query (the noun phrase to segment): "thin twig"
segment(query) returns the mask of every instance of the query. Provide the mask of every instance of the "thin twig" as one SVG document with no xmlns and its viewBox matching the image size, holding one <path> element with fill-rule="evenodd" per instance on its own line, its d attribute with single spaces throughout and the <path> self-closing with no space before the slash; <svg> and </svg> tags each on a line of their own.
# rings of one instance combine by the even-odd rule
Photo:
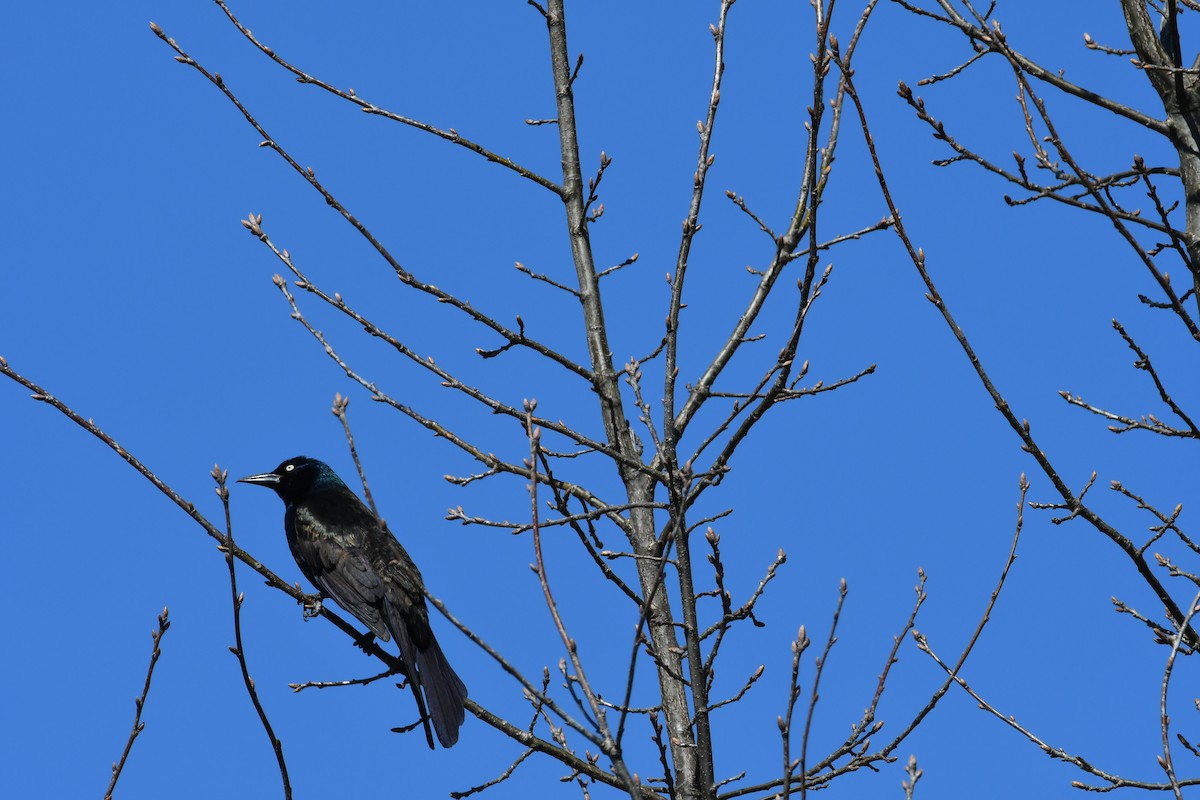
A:
<svg viewBox="0 0 1200 800">
<path fill-rule="evenodd" d="M 778 717 L 777 722 L 781 735 L 783 764 L 782 777 L 779 782 L 782 786 L 781 798 L 790 798 L 793 771 L 800 761 L 793 763 L 791 756 L 791 728 L 796 702 L 800 694 L 799 675 L 801 656 L 811 642 L 807 635 L 805 625 L 800 625 L 796 639 L 792 643 L 792 660 L 788 695 L 784 715 Z M 735 796 L 740 792 L 733 792 L 726 796 Z M 750 787 L 747 791 L 752 791 L 755 787 Z"/>
<path fill-rule="evenodd" d="M 514 263 L 516 269 L 534 279 L 545 283 L 578 298 L 579 294 L 578 290 L 554 280 L 547 275 L 534 272 L 520 261 Z"/>
<path fill-rule="evenodd" d="M 714 40 L 714 67 L 709 99 L 705 120 L 697 123 L 699 145 L 689 207 L 682 224 L 682 234 L 673 273 L 670 277 L 671 293 L 666 321 L 664 387 L 664 444 L 662 456 L 669 465 L 675 462 L 674 448 L 685 427 L 676 417 L 675 401 L 678 372 L 678 350 L 680 315 L 683 305 L 683 294 L 691 247 L 695 236 L 700 230 L 699 216 L 705 191 L 708 171 L 714 162 L 715 156 L 709 152 L 721 95 L 722 80 L 725 68 L 725 39 L 728 16 L 734 0 L 721 0 L 717 23 L 709 27 Z"/>
<path fill-rule="evenodd" d="M 365 678 L 360 678 L 335 681 L 310 681 L 299 683 L 289 683 L 288 685 L 295 693 L 311 688 L 320 689 L 342 687 L 356 685 L 367 685 L 396 674 L 395 670 L 389 669 L 375 675 Z"/>
<path fill-rule="evenodd" d="M 151 632 L 153 647 L 141 695 L 135 698 L 135 717 L 131 731 L 119 760 L 112 765 L 112 776 L 104 796 L 104 800 L 112 800 L 113 792 L 135 741 L 146 725 L 140 721 L 148 695 L 155 666 L 161 654 L 161 641 L 171 624 L 168 617 L 168 610 L 166 606 L 158 616 L 158 628 Z"/>
<path fill-rule="evenodd" d="M 363 466 L 358 455 L 346 412 L 349 402 L 349 396 L 343 396 L 339 393 L 335 393 L 332 409 L 332 413 L 337 417 L 342 424 L 351 456 L 359 475 L 363 488 L 365 499 L 373 514 L 378 518 L 380 517 L 371 493 Z"/>
<path fill-rule="evenodd" d="M 924 772 L 917 765 L 917 760 L 915 755 L 910 755 L 905 767 L 905 771 L 907 779 L 902 782 L 902 787 L 905 793 L 905 800 L 913 800 L 914 796 L 915 785 L 922 776 Z"/>
<path fill-rule="evenodd" d="M 717 637 L 712 646 L 706 660 L 706 671 L 711 671 L 714 661 L 726 634 L 733 622 L 749 618 L 756 627 L 764 625 L 754 617 L 754 607 L 770 582 L 775 578 L 778 570 L 787 560 L 786 554 L 781 548 L 752 594 L 738 609 L 733 610 L 722 584 L 718 587 L 723 607 L 722 618 L 714 623 L 701 634 L 700 639 L 704 640 L 715 633 Z M 718 545 L 719 537 L 713 533 L 708 539 L 714 551 L 714 569 L 720 569 Z"/>
<path fill-rule="evenodd" d="M 239 593 L 237 587 L 234 555 L 232 551 L 233 541 L 232 523 L 229 505 L 229 492 L 226 484 L 228 472 L 215 465 L 211 473 L 217 486 L 216 492 L 221 500 L 225 514 L 226 531 L 224 544 L 218 547 L 224 554 L 229 573 L 235 645 L 229 648 L 238 661 L 244 684 L 276 758 L 281 778 L 285 800 L 291 800 L 292 791 L 282 745 L 275 733 L 259 697 L 246 660 L 241 625 L 240 611 L 245 598 L 243 593 Z"/>
<path fill-rule="evenodd" d="M 807 772 L 808 746 L 812 723 L 819 698 L 819 685 L 832 648 L 837 641 L 836 632 L 848 590 L 846 580 L 842 579 L 839 585 L 839 594 L 826 644 L 821 654 L 817 660 L 802 736 L 801 751 L 799 769 L 801 776 L 805 776 Z M 802 799 L 807 796 L 807 782 L 802 781 L 800 791 Z"/>
<path fill-rule="evenodd" d="M 738 702 L 753 686 L 762 676 L 765 671 L 765 665 L 759 665 L 757 669 L 753 672 L 736 694 L 726 699 L 714 703 L 710 703 L 709 708 L 710 712 L 718 708 Z"/>
<path fill-rule="evenodd" d="M 1172 790 L 1177 800 L 1183 800 L 1180 785 L 1175 770 L 1171 752 L 1169 726 L 1170 720 L 1167 703 L 1169 686 L 1174 664 L 1184 638 L 1180 632 L 1172 638 L 1172 647 L 1165 666 L 1160 696 L 1160 727 L 1162 736 L 1163 754 L 1160 760 L 1160 764 L 1167 776 Z M 1190 618 L 1200 611 L 1200 594 L 1196 594 L 1188 610 L 1188 614 L 1181 629 L 1186 626 Z"/>
<path fill-rule="evenodd" d="M 535 752 L 532 748 L 527 748 L 498 776 L 461 792 L 456 791 L 450 793 L 450 797 L 458 800 L 486 790 L 505 781 L 511 777 L 519 766 L 531 755 Z"/>
<path fill-rule="evenodd" d="M 1169 516 L 1148 503 L 1145 499 L 1126 488 L 1121 482 L 1113 480 L 1111 484 L 1111 489 L 1135 501 L 1140 509 L 1148 511 L 1160 521 L 1162 525 L 1152 526 L 1148 529 L 1154 534 L 1139 550 L 1143 553 L 1167 531 L 1173 531 L 1181 541 L 1195 553 L 1200 554 L 1200 546 L 1184 533 L 1177 523 L 1179 516 L 1183 509 L 1183 504 L 1179 502 Z"/>
</svg>

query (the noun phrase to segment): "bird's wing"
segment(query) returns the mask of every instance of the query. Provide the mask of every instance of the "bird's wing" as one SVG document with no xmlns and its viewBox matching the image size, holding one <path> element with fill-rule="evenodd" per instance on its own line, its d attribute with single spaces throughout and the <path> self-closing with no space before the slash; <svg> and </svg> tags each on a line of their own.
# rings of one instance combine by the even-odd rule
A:
<svg viewBox="0 0 1200 800">
<path fill-rule="evenodd" d="M 388 641 L 391 637 L 387 626 L 381 618 L 380 609 L 385 593 L 385 586 L 362 547 L 358 546 L 358 541 L 352 530 L 332 524 L 314 509 L 302 505 L 295 510 L 294 522 L 296 535 L 293 547 L 295 557 L 305 569 L 307 575 L 318 588 L 366 625 L 381 640 Z"/>
<path fill-rule="evenodd" d="M 383 587 L 386 598 L 385 609 L 390 606 L 405 621 L 408 635 L 419 650 L 423 651 L 428 647 L 432 637 L 424 595 L 423 581 L 420 572 L 403 547 L 393 535 L 380 527 L 380 537 L 373 538 L 371 548 L 372 560 L 383 581 Z"/>
</svg>

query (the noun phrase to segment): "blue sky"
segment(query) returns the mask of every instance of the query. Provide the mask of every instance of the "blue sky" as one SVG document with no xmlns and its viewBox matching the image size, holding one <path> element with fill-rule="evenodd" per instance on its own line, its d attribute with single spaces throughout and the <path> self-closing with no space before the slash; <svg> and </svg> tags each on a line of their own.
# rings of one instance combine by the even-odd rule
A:
<svg viewBox="0 0 1200 800">
<path fill-rule="evenodd" d="M 457 489 L 442 477 L 480 471 L 467 457 L 355 387 L 295 321 L 270 278 L 281 266 L 238 222 L 252 212 L 313 280 L 344 297 L 418 351 L 512 404 L 534 396 L 545 416 L 600 431 L 589 390 L 520 352 L 481 362 L 474 350 L 501 344 L 448 309 L 405 290 L 370 248 L 258 138 L 232 106 L 149 31 L 152 19 L 238 94 L 272 135 L 325 183 L 417 275 L 584 358 L 582 331 L 574 300 L 515 271 L 514 261 L 565 281 L 572 275 L 561 207 L 551 194 L 467 152 L 298 84 L 245 42 L 213 3 L 193 2 L 13 6 L 1 36 L 7 106 L 0 290 L 0 356 L 101 426 L 215 522 L 222 516 L 208 473 L 215 462 L 239 477 L 301 453 L 325 459 L 356 486 L 341 429 L 328 410 L 336 391 L 351 396 L 350 419 L 381 510 L 449 608 L 534 678 L 564 655 L 539 593 L 529 538 L 443 520 L 448 507 L 498 519 L 523 519 L 529 502 L 521 481 L 503 478 Z M 801 349 L 813 381 L 843 378 L 874 362 L 877 373 L 851 387 L 777 409 L 739 452 L 730 475 L 700 511 L 737 510 L 717 524 L 735 603 L 752 591 L 780 547 L 790 558 L 758 607 L 765 628 L 736 628 L 718 665 L 716 696 L 731 695 L 760 663 L 767 671 L 744 703 L 715 716 L 719 779 L 748 769 L 750 783 L 774 777 L 781 759 L 777 728 L 797 626 L 823 644 L 842 577 L 850 589 L 814 721 L 813 752 L 825 754 L 863 711 L 923 567 L 930 594 L 917 624 L 943 658 L 955 658 L 977 623 L 1010 547 L 1021 471 L 1031 475 L 1030 501 L 1057 499 L 986 396 L 892 234 L 879 233 L 826 254 L 834 275 L 811 315 Z M 14 383 L 0 383 L 0 482 L 8 556 L 0 794 L 16 798 L 101 795 L 128 733 L 158 611 L 169 605 L 172 622 L 119 797 L 277 796 L 279 776 L 233 659 L 226 565 L 203 531 L 105 447 Z M 857 80 L 902 214 L 940 289 L 1001 389 L 1073 487 L 1098 471 L 1094 506 L 1134 538 L 1152 521 L 1106 487 L 1116 479 L 1164 510 L 1194 497 L 1190 444 L 1133 433 L 1118 436 L 1056 395 L 1061 388 L 1133 415 L 1165 412 L 1109 321 L 1118 317 L 1150 352 L 1179 402 L 1194 406 L 1200 387 L 1178 323 L 1136 301 L 1156 289 L 1105 220 L 1048 204 L 1008 208 L 1003 185 L 964 165 L 936 170 L 929 161 L 949 155 L 894 92 L 964 59 L 961 40 L 882 2 L 856 56 Z M 1017 564 L 964 675 L 973 687 L 1049 742 L 1132 779 L 1158 780 L 1158 697 L 1167 653 L 1109 602 L 1113 594 L 1152 616 L 1156 607 L 1117 548 L 1081 523 L 1053 526 L 1045 512 L 1028 512 Z M 568 4 L 570 46 L 586 58 L 576 89 L 584 166 L 611 155 L 592 241 L 602 266 L 639 253 L 638 263 L 605 280 L 606 307 L 617 364 L 657 344 L 707 95 L 717 3 Z M 381 106 L 461 133 L 552 177 L 559 161 L 555 129 L 522 122 L 554 114 L 544 26 L 533 8 L 517 1 L 458 4 L 236 4 L 254 34 L 294 63 Z M 457 748 L 429 753 L 420 737 L 388 733 L 414 719 L 411 697 L 384 684 L 293 695 L 287 682 L 365 676 L 375 667 L 327 623 L 303 621 L 296 605 L 241 569 L 248 662 L 288 759 L 297 796 L 398 792 L 433 798 L 492 779 L 520 750 L 472 717 Z M 722 194 L 730 188 L 780 228 L 796 200 L 813 35 L 808 4 L 744 0 L 732 9 L 711 183 L 692 260 L 681 369 L 690 381 L 735 320 L 770 243 Z M 918 797 L 1068 796 L 1078 776 L 951 691 L 929 721 L 898 750 L 925 768 Z M 1081 35 L 1127 47 L 1116 3 L 1000 4 L 1005 33 L 1026 54 L 1154 115 L 1157 102 L 1141 73 L 1083 48 Z M 514 461 L 528 450 L 518 425 L 486 413 L 301 295 L 302 308 L 352 363 L 392 395 Z M 551 576 L 592 675 L 618 696 L 635 619 L 561 530 L 547 536 Z M 985 60 L 959 80 L 917 90 L 957 137 L 998 158 L 1028 148 L 1004 65 Z M 1171 156 L 1149 132 L 1046 93 L 1071 150 L 1097 173 L 1127 166 L 1135 153 L 1171 166 Z M 886 215 L 849 114 L 823 213 L 829 235 L 860 229 Z M 259 489 L 235 485 L 232 504 L 237 541 L 288 580 L 301 580 L 285 547 L 279 501 Z M 518 686 L 440 619 L 439 639 L 479 703 L 519 721 L 529 717 Z M 908 722 L 942 678 L 934 663 L 906 643 L 881 710 L 885 736 Z M 730 389 L 767 368 L 795 299 L 788 279 L 758 326 L 769 338 L 729 372 Z M 492 797 L 574 792 L 555 763 L 533 759 Z M 900 765 L 835 781 L 829 796 L 900 796 Z M 1193 665 L 1178 665 L 1172 689 L 1173 729 L 1197 740 Z M 846 42 L 856 9 L 840 3 L 834 27 Z M 657 761 L 643 751 L 634 769 L 653 775 Z M 612 476 L 599 469 L 589 478 L 611 490 Z"/>
</svg>

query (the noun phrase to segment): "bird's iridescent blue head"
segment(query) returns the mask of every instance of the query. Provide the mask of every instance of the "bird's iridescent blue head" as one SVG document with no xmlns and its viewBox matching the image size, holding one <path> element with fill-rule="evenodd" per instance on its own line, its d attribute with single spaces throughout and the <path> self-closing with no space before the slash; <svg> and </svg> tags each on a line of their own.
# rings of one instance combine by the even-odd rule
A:
<svg viewBox="0 0 1200 800">
<path fill-rule="evenodd" d="M 272 472 L 250 475 L 237 480 L 241 482 L 264 486 L 276 492 L 285 503 L 293 503 L 302 499 L 312 491 L 336 487 L 345 487 L 344 483 L 331 467 L 319 460 L 303 456 L 298 456 L 284 461 Z"/>
</svg>

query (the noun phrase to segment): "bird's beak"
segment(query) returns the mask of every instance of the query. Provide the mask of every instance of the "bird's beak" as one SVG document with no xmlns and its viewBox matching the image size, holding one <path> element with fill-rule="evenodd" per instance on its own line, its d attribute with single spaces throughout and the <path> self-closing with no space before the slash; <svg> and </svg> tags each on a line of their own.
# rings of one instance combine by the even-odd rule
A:
<svg viewBox="0 0 1200 800">
<path fill-rule="evenodd" d="M 274 487 L 279 485 L 280 480 L 280 476 L 272 472 L 268 473 L 257 474 L 244 477 L 237 480 L 239 482 L 262 485 L 269 487 Z"/>
</svg>

